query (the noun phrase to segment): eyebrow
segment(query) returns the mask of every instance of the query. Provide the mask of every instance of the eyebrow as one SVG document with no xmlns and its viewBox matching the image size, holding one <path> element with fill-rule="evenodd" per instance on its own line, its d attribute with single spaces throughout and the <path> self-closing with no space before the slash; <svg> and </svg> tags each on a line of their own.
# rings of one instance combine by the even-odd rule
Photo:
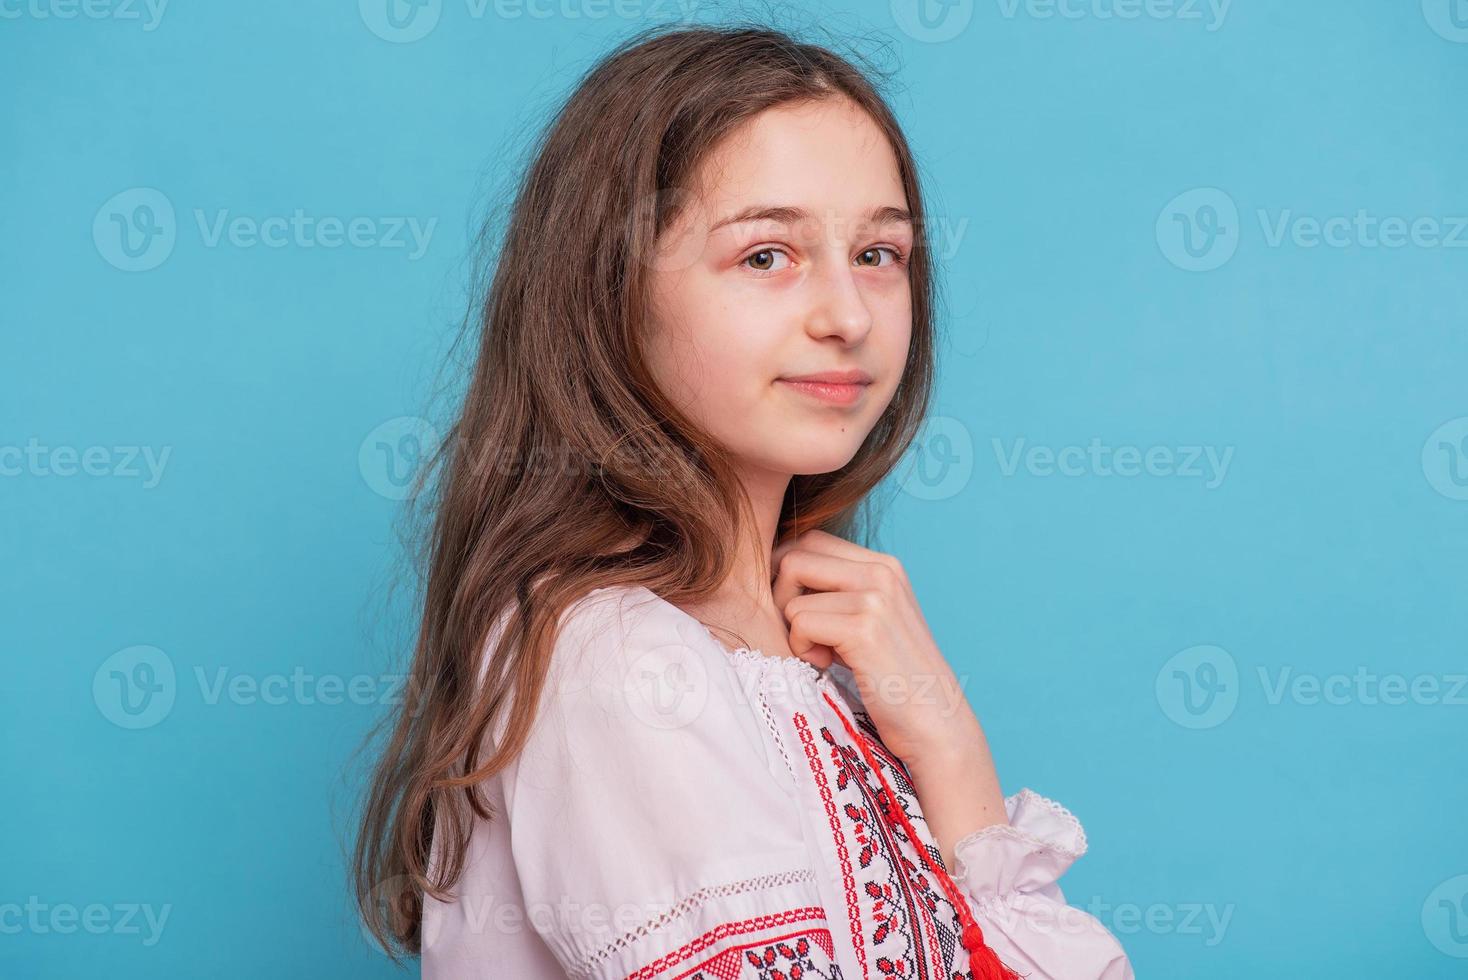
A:
<svg viewBox="0 0 1468 980">
<path fill-rule="evenodd" d="M 727 225 L 759 221 L 769 221 L 787 225 L 811 219 L 815 215 L 806 208 L 790 206 L 754 205 L 722 219 L 710 226 L 709 234 Z M 911 214 L 907 209 L 888 205 L 875 207 L 865 217 L 870 223 L 883 224 L 894 222 L 904 222 L 912 226 L 913 222 Z"/>
</svg>

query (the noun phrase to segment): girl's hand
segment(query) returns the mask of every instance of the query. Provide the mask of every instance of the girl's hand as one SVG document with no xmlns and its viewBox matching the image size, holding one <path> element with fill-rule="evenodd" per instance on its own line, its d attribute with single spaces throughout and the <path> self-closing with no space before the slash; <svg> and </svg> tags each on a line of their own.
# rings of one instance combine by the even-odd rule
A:
<svg viewBox="0 0 1468 980">
<path fill-rule="evenodd" d="M 888 749 L 911 768 L 931 759 L 948 759 L 983 744 L 982 729 L 946 659 L 936 645 L 900 562 L 895 557 L 870 550 L 823 531 L 811 530 L 780 544 L 772 552 L 773 596 L 787 623 L 792 654 L 821 670 L 837 662 L 852 670 L 863 704 Z"/>
</svg>

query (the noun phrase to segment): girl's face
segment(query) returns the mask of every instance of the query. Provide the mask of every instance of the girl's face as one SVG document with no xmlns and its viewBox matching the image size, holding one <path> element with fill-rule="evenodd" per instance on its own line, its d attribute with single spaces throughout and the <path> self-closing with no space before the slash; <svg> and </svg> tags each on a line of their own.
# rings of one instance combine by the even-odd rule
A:
<svg viewBox="0 0 1468 980">
<path fill-rule="evenodd" d="M 914 236 L 896 157 L 883 133 L 862 110 L 846 100 L 832 100 L 766 110 L 716 146 L 699 169 L 695 186 L 681 189 L 685 210 L 663 235 L 650 269 L 653 324 L 646 351 L 662 392 L 731 452 L 749 477 L 778 479 L 837 470 L 850 461 L 891 400 L 904 368 L 911 331 L 911 301 L 907 263 Z M 802 384 L 792 379 L 827 374 L 846 384 Z"/>
</svg>

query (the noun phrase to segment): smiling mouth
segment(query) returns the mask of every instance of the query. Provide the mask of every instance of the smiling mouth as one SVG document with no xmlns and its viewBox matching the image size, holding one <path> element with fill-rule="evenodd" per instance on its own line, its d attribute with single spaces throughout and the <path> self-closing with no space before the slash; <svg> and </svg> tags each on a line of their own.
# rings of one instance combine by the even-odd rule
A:
<svg viewBox="0 0 1468 980">
<path fill-rule="evenodd" d="M 864 381 L 838 382 L 834 381 L 779 378 L 779 382 L 802 394 L 829 404 L 847 406 L 855 403 L 862 397 L 871 382 Z"/>
</svg>

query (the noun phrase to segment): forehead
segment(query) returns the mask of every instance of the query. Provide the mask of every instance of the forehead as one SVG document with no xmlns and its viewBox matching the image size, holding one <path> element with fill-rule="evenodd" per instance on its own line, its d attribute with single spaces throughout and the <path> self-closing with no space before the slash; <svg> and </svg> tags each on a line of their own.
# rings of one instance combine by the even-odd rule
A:
<svg viewBox="0 0 1468 980">
<path fill-rule="evenodd" d="M 776 201 L 823 213 L 862 214 L 876 205 L 907 206 L 896 155 L 884 133 L 864 110 L 844 98 L 770 108 L 742 125 L 714 147 L 698 169 L 692 188 L 714 218 L 732 213 L 749 204 Z"/>
</svg>

